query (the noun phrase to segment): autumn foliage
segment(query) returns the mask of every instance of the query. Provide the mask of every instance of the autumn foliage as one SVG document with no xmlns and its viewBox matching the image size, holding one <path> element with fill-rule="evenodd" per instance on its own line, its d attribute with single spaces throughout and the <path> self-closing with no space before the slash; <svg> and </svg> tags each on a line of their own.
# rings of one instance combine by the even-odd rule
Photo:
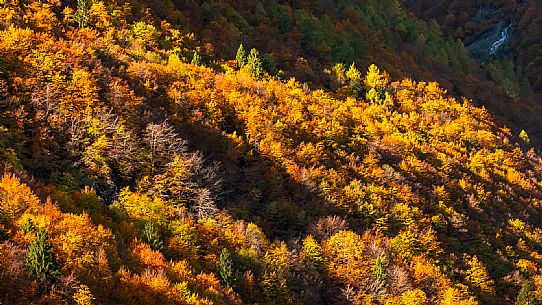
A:
<svg viewBox="0 0 542 305">
<path fill-rule="evenodd" d="M 230 26 L 223 29 L 229 35 L 214 46 L 204 40 L 229 22 L 250 32 L 249 23 L 232 9 L 224 19 L 217 13 L 222 4 L 204 4 L 202 18 L 210 26 L 200 39 L 177 25 L 187 18 L 175 9 L 156 12 L 172 2 L 146 7 L 142 1 L 0 1 L 0 110 L 0 304 L 287 304 L 513 304 L 517 298 L 542 302 L 542 230 L 542 158 L 531 146 L 527 131 L 518 138 L 483 108 L 464 98 L 453 97 L 437 83 L 404 78 L 397 80 L 376 65 L 330 64 L 320 88 L 273 70 L 273 57 L 254 48 L 235 47 L 231 53 L 226 38 L 238 32 Z M 309 31 L 318 22 L 308 14 L 300 0 L 298 11 L 273 2 L 272 20 L 282 34 L 297 37 L 291 30 L 294 16 L 299 29 Z M 307 54 L 337 47 L 314 33 L 303 33 L 301 40 Z M 314 74 L 314 61 L 308 66 L 300 56 L 291 75 Z M 461 48 L 433 33 L 431 37 L 443 48 Z M 340 12 L 352 23 L 359 11 L 353 6 Z M 324 56 L 323 62 L 352 57 L 348 54 Z M 406 14 L 397 7 L 390 20 Z M 459 60 L 450 54 L 450 63 Z"/>
</svg>

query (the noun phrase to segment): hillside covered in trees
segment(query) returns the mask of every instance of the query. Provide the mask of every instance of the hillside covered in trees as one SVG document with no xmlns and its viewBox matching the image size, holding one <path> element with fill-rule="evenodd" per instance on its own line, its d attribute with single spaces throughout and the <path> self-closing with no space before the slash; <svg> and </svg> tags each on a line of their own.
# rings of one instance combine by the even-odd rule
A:
<svg viewBox="0 0 542 305">
<path fill-rule="evenodd" d="M 498 52 L 493 53 L 487 52 L 482 58 L 478 58 L 486 74 L 486 78 L 501 86 L 509 97 L 514 100 L 514 104 L 525 104 L 525 109 L 537 108 L 540 104 L 542 93 L 542 59 L 540 49 L 542 41 L 541 29 L 542 21 L 542 4 L 538 1 L 478 1 L 458 1 L 454 0 L 436 1 L 414 1 L 407 0 L 406 5 L 419 17 L 427 21 L 432 21 L 439 25 L 439 29 L 449 37 L 461 40 L 468 49 L 493 33 L 498 32 L 508 25 L 508 39 Z M 528 120 L 523 111 L 515 111 L 516 121 Z M 531 128 L 532 132 L 536 133 L 538 138 L 538 132 Z"/>
<path fill-rule="evenodd" d="M 98 0 L 56 1 L 0 0 L 0 304 L 441 304 L 542 304 L 542 159 L 530 130 L 516 130 L 538 114 L 530 99 L 512 97 L 503 85 L 485 78 L 484 71 L 468 53 L 461 41 L 441 32 L 438 25 L 420 20 L 397 1 L 148 1 Z"/>
</svg>

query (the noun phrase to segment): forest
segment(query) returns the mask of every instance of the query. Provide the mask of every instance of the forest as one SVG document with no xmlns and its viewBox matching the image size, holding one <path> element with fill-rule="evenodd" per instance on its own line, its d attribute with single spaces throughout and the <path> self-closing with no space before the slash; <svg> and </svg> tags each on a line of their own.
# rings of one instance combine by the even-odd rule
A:
<svg viewBox="0 0 542 305">
<path fill-rule="evenodd" d="M 311 1 L 81 0 L 0 0 L 0 304 L 198 304 L 268 304 L 443 305 L 542 304 L 542 158 L 540 147 L 542 105 L 538 104 L 540 55 L 535 49 L 539 2 L 499 1 L 492 10 L 509 17 L 514 38 L 501 54 L 482 62 L 465 47 L 499 20 L 474 21 L 481 4 L 469 1 L 329 0 Z"/>
</svg>

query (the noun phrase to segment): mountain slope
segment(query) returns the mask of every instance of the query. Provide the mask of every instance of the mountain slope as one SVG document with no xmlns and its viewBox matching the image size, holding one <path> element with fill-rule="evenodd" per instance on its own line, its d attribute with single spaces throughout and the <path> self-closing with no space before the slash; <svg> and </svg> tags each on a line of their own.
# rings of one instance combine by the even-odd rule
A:
<svg viewBox="0 0 542 305">
<path fill-rule="evenodd" d="M 244 304 L 514 304 L 519 293 L 540 302 L 541 212 L 541 161 L 525 132 L 519 139 L 492 118 L 488 111 L 451 96 L 436 83 L 403 79 L 395 81 L 372 64 L 363 74 L 354 66 L 331 69 L 327 77 L 332 84 L 318 90 L 291 78 L 264 73 L 265 59 L 254 49 L 237 63 L 205 41 L 206 33 L 196 37 L 159 18 L 156 6 L 147 11 L 144 3 L 100 2 L 58 3 L 57 2 L 3 2 L 0 38 L 0 151 L 3 177 L 0 181 L 0 301 L 4 304 Z"/>
<path fill-rule="evenodd" d="M 536 46 L 536 27 L 528 26 L 531 19 L 536 25 L 536 3 L 531 1 L 519 4 L 508 2 L 503 4 L 485 5 L 480 2 L 467 2 L 439 1 L 425 5 L 423 1 L 415 1 L 421 8 L 423 20 L 418 19 L 401 1 L 264 1 L 250 3 L 235 1 L 194 2 L 166 0 L 151 6 L 151 12 L 197 33 L 207 46 L 202 52 L 212 51 L 214 55 L 208 57 L 233 58 L 235 51 L 240 43 L 256 48 L 262 52 L 265 66 L 270 73 L 291 76 L 314 87 L 336 89 L 337 85 L 331 73 L 321 73 L 339 63 L 349 66 L 353 61 L 360 67 L 376 63 L 395 77 L 408 77 L 418 80 L 435 80 L 457 98 L 466 97 L 479 106 L 484 106 L 498 119 L 510 127 L 516 135 L 522 130 L 527 130 L 537 148 L 542 127 L 538 118 L 542 113 L 537 92 L 532 90 L 536 80 Z M 498 20 L 513 20 L 512 41 L 521 40 L 521 46 L 515 42 L 506 44 L 498 54 L 509 54 L 513 48 L 521 55 L 521 60 L 493 60 L 483 67 L 471 57 L 463 44 L 468 45 L 484 31 L 495 27 Z M 488 18 L 475 16 L 483 9 L 487 12 Z M 465 29 L 459 34 L 454 33 L 455 29 Z M 481 19 L 478 25 L 474 23 L 475 18 Z"/>
<path fill-rule="evenodd" d="M 406 1 L 406 6 L 418 16 L 423 19 L 436 21 L 444 34 L 462 40 L 472 54 L 478 58 L 482 67 L 486 72 L 486 77 L 502 87 L 510 98 L 515 100 L 513 120 L 516 124 L 522 124 L 521 121 L 532 121 L 522 126 L 530 125 L 535 121 L 538 114 L 529 119 L 528 110 L 539 107 L 541 85 L 540 76 L 540 58 L 538 50 L 540 43 L 540 15 L 542 8 L 538 1 L 498 1 L 489 3 L 482 1 L 449 1 Z M 488 47 L 482 50 L 470 47 L 483 44 L 483 40 L 489 36 L 500 35 L 504 27 L 508 28 L 507 39 L 495 54 L 491 54 Z M 539 127 L 528 130 L 538 138 Z"/>
</svg>

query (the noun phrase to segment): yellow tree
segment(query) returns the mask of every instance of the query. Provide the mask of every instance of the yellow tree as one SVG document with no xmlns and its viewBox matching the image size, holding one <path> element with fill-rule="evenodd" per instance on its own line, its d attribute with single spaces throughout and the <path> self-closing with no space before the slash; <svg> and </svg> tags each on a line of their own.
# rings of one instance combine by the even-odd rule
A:
<svg viewBox="0 0 542 305">
<path fill-rule="evenodd" d="M 466 273 L 466 277 L 467 283 L 474 288 L 478 290 L 482 293 L 492 295 L 495 293 L 494 282 L 490 277 L 486 269 L 476 256 L 473 256 L 471 260 L 467 261 L 470 267 Z"/>
</svg>

